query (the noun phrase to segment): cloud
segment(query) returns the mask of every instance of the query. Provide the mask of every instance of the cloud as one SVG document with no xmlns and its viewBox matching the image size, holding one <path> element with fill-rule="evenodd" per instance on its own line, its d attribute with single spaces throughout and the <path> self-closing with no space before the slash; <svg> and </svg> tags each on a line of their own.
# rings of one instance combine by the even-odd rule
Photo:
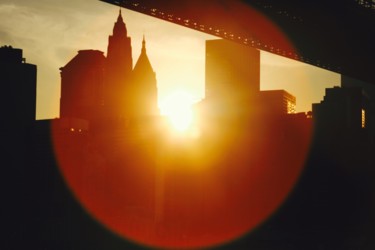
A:
<svg viewBox="0 0 375 250">
<path fill-rule="evenodd" d="M 4 3 L 0 4 L 0 13 L 3 14 L 15 12 L 13 11 L 17 9 L 17 6 L 15 4 L 11 3 L 6 3 L 2 2 Z"/>
<path fill-rule="evenodd" d="M 0 46 L 5 45 L 9 45 L 13 44 L 14 40 L 10 33 L 9 33 L 5 31 L 1 31 L 0 29 Z"/>
</svg>

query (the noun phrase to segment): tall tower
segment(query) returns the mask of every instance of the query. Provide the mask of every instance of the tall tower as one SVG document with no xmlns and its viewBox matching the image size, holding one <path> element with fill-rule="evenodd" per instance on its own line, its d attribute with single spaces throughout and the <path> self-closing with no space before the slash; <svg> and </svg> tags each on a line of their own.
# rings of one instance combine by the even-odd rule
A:
<svg viewBox="0 0 375 250">
<path fill-rule="evenodd" d="M 113 34 L 109 36 L 108 43 L 106 71 L 106 78 L 105 105 L 112 111 L 115 116 L 121 116 L 120 112 L 121 108 L 124 104 L 124 100 L 128 98 L 127 96 L 132 69 L 133 68 L 132 55 L 131 38 L 127 36 L 127 29 L 122 17 L 121 8 L 118 17 L 113 29 Z"/>
<path fill-rule="evenodd" d="M 98 118 L 99 118 L 102 111 L 104 101 L 103 92 L 104 69 L 105 59 L 103 52 L 96 50 L 80 50 L 76 56 L 69 62 L 65 66 L 60 68 L 61 74 L 61 87 L 60 110 L 60 118 L 74 118 L 83 119 L 93 123 Z"/>
<path fill-rule="evenodd" d="M 137 61 L 133 71 L 132 84 L 133 85 L 132 92 L 133 98 L 133 103 L 134 111 L 137 116 L 150 116 L 159 114 L 157 103 L 157 86 L 156 75 L 152 67 L 148 57 L 146 53 L 146 45 L 145 38 L 143 37 L 141 53 Z"/>
<path fill-rule="evenodd" d="M 234 91 L 238 94 L 246 95 L 250 92 L 258 92 L 260 89 L 260 51 L 234 42 L 222 39 L 218 39 L 216 40 L 206 40 L 206 97 L 209 97 L 226 93 L 227 91 L 232 92 Z"/>
<path fill-rule="evenodd" d="M 249 110 L 249 106 L 253 106 L 257 101 L 260 89 L 260 54 L 259 50 L 247 46 L 223 39 L 206 40 L 206 68 L 205 81 L 206 89 L 205 94 L 206 112 L 213 113 L 218 112 L 222 115 L 235 117 L 239 116 L 246 115 Z"/>
<path fill-rule="evenodd" d="M 23 126 L 28 126 L 34 122 L 36 118 L 36 95 L 37 69 L 36 65 L 26 63 L 26 62 L 22 55 L 23 54 L 22 49 L 17 49 L 10 46 L 0 47 L 0 71 L 1 93 L 0 104 L 2 112 L 1 115 L 3 119 L 9 121 L 18 127 Z"/>
<path fill-rule="evenodd" d="M 259 50 L 247 46 L 223 39 L 218 39 L 214 40 L 207 40 L 206 43 L 205 96 L 207 101 L 211 103 L 213 102 L 224 107 L 215 110 L 228 110 L 228 112 L 239 112 L 242 108 L 248 109 L 249 105 L 253 104 L 260 91 L 260 54 Z"/>
</svg>

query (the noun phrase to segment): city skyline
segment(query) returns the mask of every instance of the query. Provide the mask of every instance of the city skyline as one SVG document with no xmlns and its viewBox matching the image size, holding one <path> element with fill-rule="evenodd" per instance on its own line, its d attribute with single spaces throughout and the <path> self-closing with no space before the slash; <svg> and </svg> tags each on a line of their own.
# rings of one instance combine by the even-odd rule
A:
<svg viewBox="0 0 375 250">
<path fill-rule="evenodd" d="M 94 49 L 106 51 L 107 40 L 117 16 L 119 8 L 102 2 L 75 1 L 67 1 L 64 5 L 46 0 L 34 3 L 19 0 L 15 1 L 4 1 L 0 6 L 1 24 L 0 44 L 22 48 L 29 63 L 37 64 L 38 70 L 37 119 L 41 119 L 58 117 L 58 106 L 60 95 L 60 82 L 59 70 L 78 50 L 87 49 Z M 137 58 L 141 50 L 142 36 L 145 35 L 148 46 L 148 54 L 155 70 L 158 84 L 159 98 L 159 105 L 171 92 L 182 89 L 190 94 L 196 102 L 204 98 L 204 71 L 205 41 L 214 37 L 124 9 L 122 9 L 124 20 L 132 41 L 133 61 Z M 303 112 L 311 110 L 311 104 L 319 101 L 323 98 L 325 88 L 339 85 L 340 75 L 295 61 L 261 52 L 261 89 L 284 89 L 297 97 L 297 112 Z M 47 31 L 53 35 L 44 36 Z M 43 47 L 47 47 L 46 51 L 42 51 Z M 13 25 L 16 21 L 20 25 Z"/>
<path fill-rule="evenodd" d="M 132 55 L 131 39 L 128 35 L 126 26 L 123 20 L 121 9 L 113 28 L 113 32 L 108 38 L 108 48 L 106 58 L 102 51 L 94 50 L 80 50 L 76 56 L 60 69 L 61 77 L 60 118 L 72 118 L 70 117 L 83 118 L 91 123 L 94 128 L 97 124 L 95 120 L 106 118 L 105 120 L 130 119 L 134 119 L 135 117 L 158 116 L 159 112 L 157 100 L 157 83 L 154 70 L 147 54 L 146 41 L 143 36 L 141 55 L 134 61 Z"/>
<path fill-rule="evenodd" d="M 67 117 L 57 119 L 36 121 L 31 117 L 35 94 L 29 87 L 35 85 L 36 66 L 25 63 L 20 49 L 1 47 L 1 74 L 5 87 L 3 105 L 18 108 L 6 119 L 5 164 L 6 187 L 12 187 L 4 205 L 11 215 L 5 225 L 12 235 L 8 243 L 32 246 L 47 245 L 54 249 L 62 244 L 81 242 L 84 249 L 107 249 L 114 239 L 99 240 L 111 231 L 123 237 L 122 245 L 136 244 L 154 247 L 194 247 L 221 244 L 256 245 L 261 231 L 279 237 L 276 242 L 272 240 L 262 243 L 268 245 L 288 244 L 288 249 L 304 249 L 307 240 L 294 230 L 312 235 L 308 244 L 320 245 L 343 244 L 361 244 L 363 236 L 342 244 L 342 235 L 355 234 L 361 229 L 367 239 L 372 239 L 362 222 L 372 215 L 373 207 L 368 203 L 373 196 L 373 157 L 374 139 L 372 102 L 362 91 L 361 87 L 339 87 L 326 89 L 324 101 L 314 105 L 312 115 L 290 114 L 278 107 L 288 108 L 288 98 L 292 103 L 294 97 L 283 91 L 261 91 L 263 102 L 255 113 L 249 108 L 241 117 L 228 114 L 206 116 L 197 136 L 171 138 L 168 127 L 150 117 L 129 122 L 122 120 L 112 123 L 105 119 L 101 126 L 95 126 L 89 121 Z M 95 225 L 87 227 L 87 221 L 83 223 L 82 208 L 96 219 Z M 70 206 L 72 194 L 82 206 L 78 211 Z M 103 55 L 98 51 L 81 51 L 92 56 Z M 321 236 L 333 233 L 334 239 L 322 240 Z M 98 236 L 97 229 L 104 225 L 108 231 L 104 230 Z M 96 111 L 92 121 L 101 116 Z M 76 75 L 87 75 L 85 69 Z M 292 238 L 285 236 L 292 233 L 298 236 Z M 52 227 L 57 230 L 45 230 L 45 226 Z M 94 248 L 98 243 L 104 247 Z M 67 100 L 74 103 L 74 97 Z M 92 62 L 83 64 L 90 67 Z"/>
<path fill-rule="evenodd" d="M 375 86 L 353 79 L 273 55 L 223 39 L 219 39 L 95 0 L 63 1 L 42 0 L 33 3 L 25 0 L 5 0 L 0 3 L 0 82 L 2 86 L 3 128 L 2 168 L 3 172 L 4 248 L 9 249 L 185 249 L 266 249 L 289 250 L 314 249 L 375 250 L 375 156 Z M 158 101 L 171 108 L 171 114 L 159 112 Z M 191 107 L 192 101 L 200 101 Z"/>
</svg>

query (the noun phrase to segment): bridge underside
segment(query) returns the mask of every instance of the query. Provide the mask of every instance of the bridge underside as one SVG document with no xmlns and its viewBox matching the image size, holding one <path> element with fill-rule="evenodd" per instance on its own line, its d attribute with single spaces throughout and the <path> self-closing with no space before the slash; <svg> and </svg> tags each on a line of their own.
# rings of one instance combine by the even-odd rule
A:
<svg viewBox="0 0 375 250">
<path fill-rule="evenodd" d="M 136 0 L 132 1 L 122 0 L 100 0 L 112 4 L 168 21 L 193 29 L 237 42 L 266 51 L 333 71 L 344 75 L 375 84 L 374 70 L 375 62 L 375 10 L 373 1 L 346 0 L 332 1 L 323 0 L 307 1 L 289 0 L 285 1 L 269 0 L 183 0 L 179 1 L 157 0 Z"/>
</svg>

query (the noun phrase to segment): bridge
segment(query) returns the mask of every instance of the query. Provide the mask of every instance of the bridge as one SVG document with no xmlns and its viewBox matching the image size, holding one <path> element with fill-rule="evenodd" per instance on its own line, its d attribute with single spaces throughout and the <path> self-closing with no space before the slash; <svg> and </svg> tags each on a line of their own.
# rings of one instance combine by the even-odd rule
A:
<svg viewBox="0 0 375 250">
<path fill-rule="evenodd" d="M 306 63 L 367 82 L 375 84 L 374 70 L 375 66 L 375 0 L 317 0 L 311 1 L 289 0 L 280 1 L 276 0 L 186 0 L 175 1 L 165 0 L 100 0 L 102 1 L 171 22 L 176 24 L 240 43 L 279 55 Z"/>
</svg>

